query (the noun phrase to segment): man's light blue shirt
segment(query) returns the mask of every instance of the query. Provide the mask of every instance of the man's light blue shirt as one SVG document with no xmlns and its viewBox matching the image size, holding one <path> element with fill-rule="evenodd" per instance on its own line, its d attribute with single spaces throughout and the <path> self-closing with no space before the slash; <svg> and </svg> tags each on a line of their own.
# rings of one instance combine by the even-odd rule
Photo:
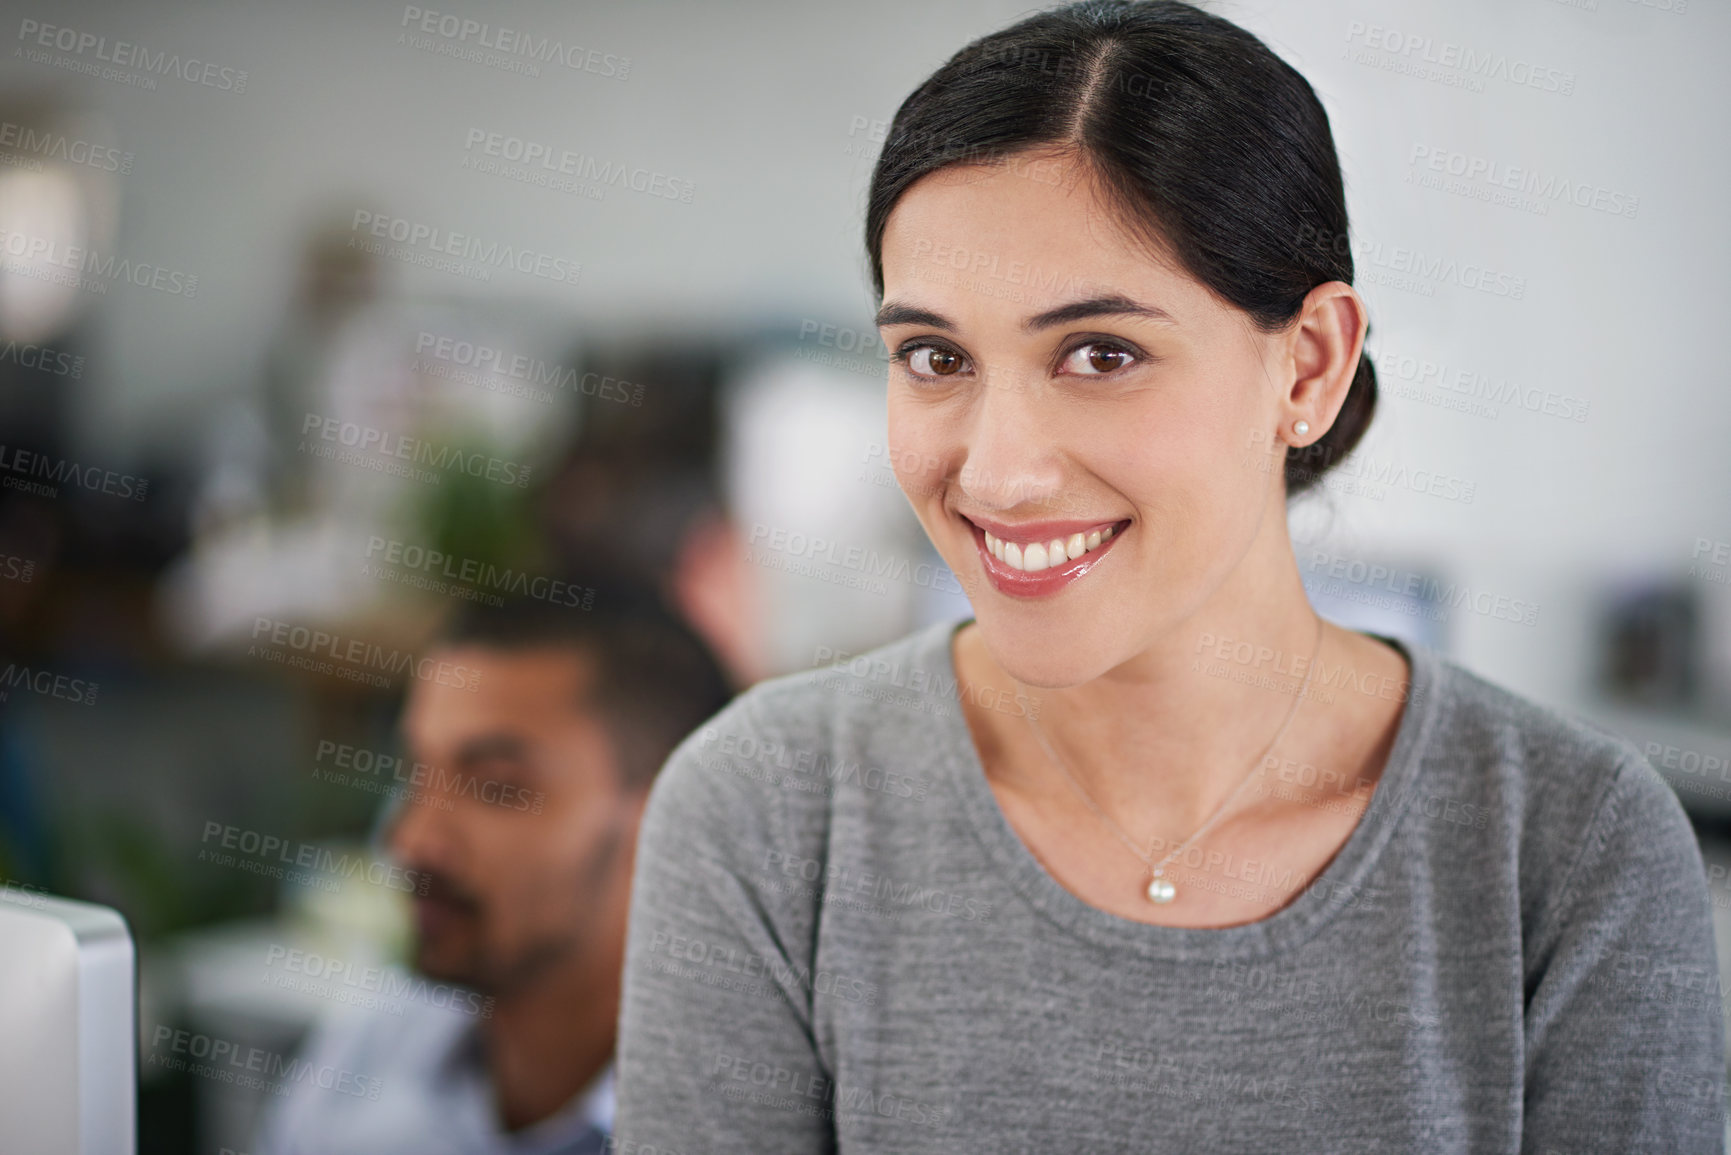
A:
<svg viewBox="0 0 1731 1155">
<path fill-rule="evenodd" d="M 475 1015 L 409 1002 L 400 1014 L 347 1010 L 316 1025 L 300 1050 L 298 1075 L 280 1080 L 286 1093 L 271 1098 L 253 1155 L 597 1155 L 604 1150 L 613 1115 L 613 1069 L 611 1064 L 554 1115 L 513 1133 L 501 1130 L 492 1080 L 485 1065 L 478 1020 Z"/>
</svg>

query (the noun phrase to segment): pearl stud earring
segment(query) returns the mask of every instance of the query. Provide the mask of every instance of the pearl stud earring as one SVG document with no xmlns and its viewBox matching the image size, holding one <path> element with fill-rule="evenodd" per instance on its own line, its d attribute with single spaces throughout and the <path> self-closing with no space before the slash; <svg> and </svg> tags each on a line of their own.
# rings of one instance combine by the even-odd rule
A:
<svg viewBox="0 0 1731 1155">
<path fill-rule="evenodd" d="M 1299 420 L 1294 423 L 1293 428 L 1294 433 L 1299 436 L 1307 435 L 1309 431 L 1309 426 L 1307 422 L 1303 420 Z"/>
</svg>

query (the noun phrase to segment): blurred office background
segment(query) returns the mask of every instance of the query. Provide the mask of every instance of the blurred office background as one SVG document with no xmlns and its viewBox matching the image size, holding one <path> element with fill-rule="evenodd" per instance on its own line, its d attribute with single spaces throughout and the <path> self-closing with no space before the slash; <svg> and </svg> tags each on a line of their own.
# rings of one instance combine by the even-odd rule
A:
<svg viewBox="0 0 1731 1155">
<path fill-rule="evenodd" d="M 245 1149 L 256 1098 L 230 1086 L 152 1067 L 151 1033 L 166 1025 L 288 1050 L 320 1002 L 271 985 L 259 962 L 270 944 L 309 944 L 346 959 L 392 958 L 403 932 L 390 896 L 291 884 L 208 856 L 231 830 L 297 845 L 368 848 L 379 796 L 322 778 L 336 748 L 388 754 L 401 681 L 341 660 L 351 643 L 410 655 L 456 599 L 490 592 L 480 573 L 620 573 L 656 584 L 709 638 L 741 687 L 967 612 L 896 488 L 884 444 L 882 376 L 861 242 L 863 192 L 897 102 L 952 50 L 1022 13 L 1019 3 L 405 4 L 58 0 L 9 4 L 0 85 L 0 666 L 30 675 L 0 688 L 0 873 L 9 883 L 116 905 L 142 943 L 143 1151 Z M 1319 608 L 1339 622 L 1421 640 L 1481 674 L 1636 739 L 1697 819 L 1731 968 L 1731 842 L 1731 397 L 1716 340 L 1731 296 L 1731 223 L 1722 211 L 1731 6 L 1670 0 L 1261 1 L 1207 5 L 1259 33 L 1311 80 L 1329 110 L 1342 157 L 1383 402 L 1358 458 L 1292 513 L 1301 562 Z"/>
</svg>

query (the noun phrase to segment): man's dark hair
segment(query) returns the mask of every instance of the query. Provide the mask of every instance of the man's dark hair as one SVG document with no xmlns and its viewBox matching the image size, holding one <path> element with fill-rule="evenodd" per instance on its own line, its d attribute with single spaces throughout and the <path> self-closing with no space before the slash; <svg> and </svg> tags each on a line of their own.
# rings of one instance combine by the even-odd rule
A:
<svg viewBox="0 0 1731 1155">
<path fill-rule="evenodd" d="M 586 583 L 577 578 L 572 583 L 594 591 L 589 609 L 526 598 L 509 599 L 502 605 L 466 602 L 440 633 L 437 643 L 510 651 L 569 649 L 590 658 L 596 673 L 582 707 L 602 722 L 614 746 L 622 784 L 627 790 L 647 789 L 677 743 L 725 706 L 733 695 L 727 677 L 702 639 L 668 610 L 657 595 L 641 586 L 616 582 Z"/>
<path fill-rule="evenodd" d="M 720 460 L 722 387 L 736 355 L 729 345 L 704 339 L 659 337 L 585 347 L 581 357 L 585 394 L 575 442 L 553 472 L 545 504 L 550 545 L 566 566 L 591 571 L 601 559 L 616 572 L 646 574 L 661 582 L 675 571 L 682 542 L 696 522 L 721 514 L 725 506 Z"/>
</svg>

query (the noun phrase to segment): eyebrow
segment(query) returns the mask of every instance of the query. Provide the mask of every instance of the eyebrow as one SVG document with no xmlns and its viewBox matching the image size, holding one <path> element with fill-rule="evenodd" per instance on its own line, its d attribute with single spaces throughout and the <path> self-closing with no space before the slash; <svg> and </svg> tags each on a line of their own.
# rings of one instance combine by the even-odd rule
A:
<svg viewBox="0 0 1731 1155">
<path fill-rule="evenodd" d="M 1070 322 L 1101 316 L 1134 316 L 1176 324 L 1175 320 L 1169 313 L 1155 306 L 1142 304 L 1120 294 L 1107 294 L 1062 305 L 1029 318 L 1022 323 L 1023 330 L 1030 333 Z M 875 322 L 878 327 L 917 324 L 949 332 L 955 332 L 955 325 L 942 315 L 920 307 L 888 301 L 876 315 Z"/>
<path fill-rule="evenodd" d="M 466 763 L 494 758 L 515 760 L 523 758 L 528 747 L 519 735 L 507 732 L 494 732 L 481 735 L 463 742 L 456 755 L 457 763 Z"/>
<path fill-rule="evenodd" d="M 935 312 L 917 307 L 896 302 L 886 302 L 876 315 L 875 324 L 880 327 L 915 324 L 952 332 L 956 328 L 950 321 Z"/>
<path fill-rule="evenodd" d="M 1030 318 L 1022 324 L 1024 331 L 1031 332 L 1079 320 L 1102 316 L 1135 316 L 1176 324 L 1175 320 L 1169 313 L 1155 306 L 1142 304 L 1120 294 L 1106 294 L 1057 307 Z"/>
</svg>

